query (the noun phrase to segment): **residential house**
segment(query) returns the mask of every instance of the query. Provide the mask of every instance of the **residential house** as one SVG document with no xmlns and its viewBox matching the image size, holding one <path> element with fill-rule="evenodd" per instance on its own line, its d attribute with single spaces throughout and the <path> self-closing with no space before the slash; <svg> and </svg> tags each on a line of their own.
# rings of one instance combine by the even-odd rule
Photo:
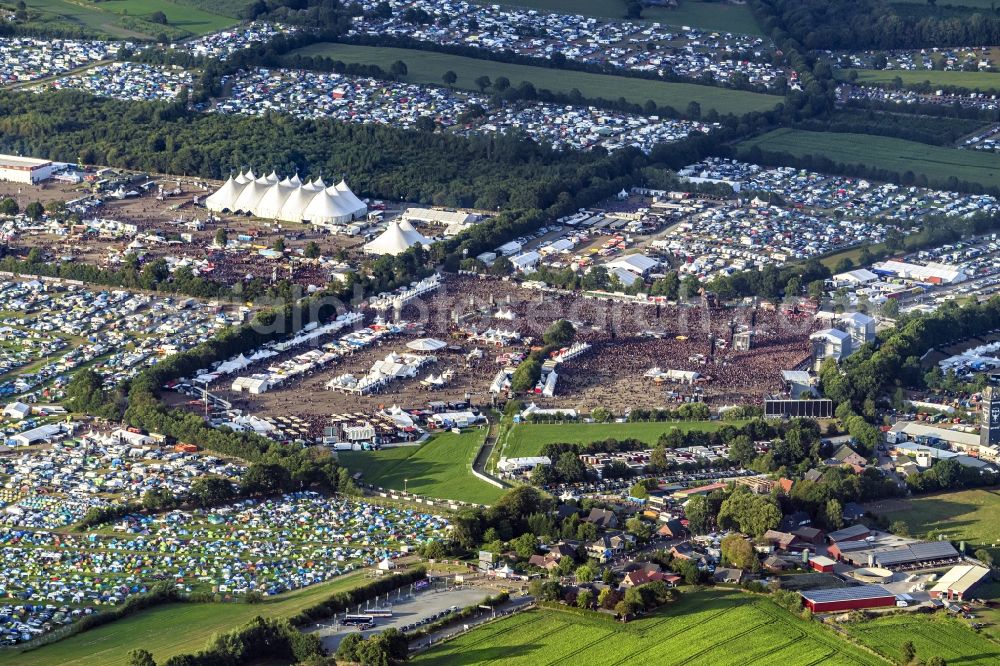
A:
<svg viewBox="0 0 1000 666">
<path fill-rule="evenodd" d="M 867 465 L 867 460 L 862 456 L 853 450 L 850 446 L 842 445 L 834 454 L 832 459 L 843 465 L 849 465 L 855 472 L 860 473 Z"/>
<path fill-rule="evenodd" d="M 613 511 L 598 508 L 594 507 L 584 521 L 593 524 L 599 528 L 606 529 L 613 529 L 617 528 L 619 524 L 617 516 Z"/>
<path fill-rule="evenodd" d="M 803 479 L 809 481 L 814 482 L 818 482 L 822 477 L 823 473 L 819 470 L 815 468 L 812 468 L 803 475 Z"/>
<path fill-rule="evenodd" d="M 657 530 L 656 534 L 661 537 L 671 539 L 681 538 L 687 531 L 679 520 L 673 519 L 665 521 Z"/>
<path fill-rule="evenodd" d="M 742 581 L 745 573 L 742 569 L 730 568 L 718 568 L 714 573 L 714 580 L 718 583 L 727 583 L 740 584 Z"/>
</svg>

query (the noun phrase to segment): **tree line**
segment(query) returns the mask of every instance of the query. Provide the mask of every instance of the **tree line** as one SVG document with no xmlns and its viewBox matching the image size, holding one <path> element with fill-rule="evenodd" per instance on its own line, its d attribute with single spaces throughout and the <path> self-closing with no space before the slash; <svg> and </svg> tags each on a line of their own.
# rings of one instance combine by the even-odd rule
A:
<svg viewBox="0 0 1000 666">
<path fill-rule="evenodd" d="M 753 0 L 751 6 L 765 32 L 780 30 L 809 50 L 828 49 L 832 50 L 905 49 L 932 47 L 949 47 L 968 44 L 995 44 L 1000 42 L 1000 17 L 995 10 L 949 6 L 936 7 L 932 2 L 926 6 L 893 4 L 885 0 Z"/>
</svg>

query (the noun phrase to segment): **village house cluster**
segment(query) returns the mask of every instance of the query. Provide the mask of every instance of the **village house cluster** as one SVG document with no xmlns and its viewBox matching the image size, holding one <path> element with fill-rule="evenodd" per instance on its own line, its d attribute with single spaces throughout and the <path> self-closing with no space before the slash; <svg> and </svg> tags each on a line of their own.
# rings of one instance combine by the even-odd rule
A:
<svg viewBox="0 0 1000 666">
<path fill-rule="evenodd" d="M 357 34 L 402 37 L 446 45 L 458 45 L 493 50 L 508 50 L 519 55 L 544 58 L 559 54 L 571 60 L 623 69 L 711 81 L 723 84 L 753 84 L 773 89 L 781 78 L 792 84 L 797 75 L 773 66 L 774 52 L 769 42 L 761 37 L 712 32 L 681 26 L 608 20 L 495 5 L 487 6 L 455 0 L 390 0 L 390 17 L 376 16 L 381 0 L 364 0 L 361 5 L 367 13 L 355 19 L 354 30 Z M 411 19 L 418 12 L 425 12 L 430 20 L 424 24 Z"/>
</svg>

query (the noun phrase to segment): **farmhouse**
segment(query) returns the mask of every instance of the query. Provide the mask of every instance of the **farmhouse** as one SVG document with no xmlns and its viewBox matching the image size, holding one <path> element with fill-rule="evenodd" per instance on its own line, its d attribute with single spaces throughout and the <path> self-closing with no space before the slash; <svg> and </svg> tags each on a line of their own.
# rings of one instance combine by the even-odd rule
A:
<svg viewBox="0 0 1000 666">
<path fill-rule="evenodd" d="M 839 612 L 851 610 L 882 607 L 894 607 L 896 603 L 895 595 L 885 588 L 879 585 L 864 585 L 852 587 L 805 590 L 799 592 L 808 608 L 815 613 Z"/>
</svg>

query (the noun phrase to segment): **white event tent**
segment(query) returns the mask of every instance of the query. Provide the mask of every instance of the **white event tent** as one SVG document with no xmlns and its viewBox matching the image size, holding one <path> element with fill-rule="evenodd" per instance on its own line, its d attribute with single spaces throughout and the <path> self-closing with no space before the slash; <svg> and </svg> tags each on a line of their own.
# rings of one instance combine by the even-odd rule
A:
<svg viewBox="0 0 1000 666">
<path fill-rule="evenodd" d="M 418 244 L 429 244 L 428 240 L 407 223 L 403 223 L 393 220 L 383 233 L 365 245 L 364 250 L 366 254 L 381 255 L 399 255 L 411 247 Z M 403 224 L 410 229 L 405 229 Z"/>
<path fill-rule="evenodd" d="M 234 177 L 230 176 L 220 189 L 205 199 L 206 209 L 216 212 L 246 213 L 259 217 L 291 222 L 308 221 L 317 224 L 346 224 L 367 215 L 367 205 L 354 194 L 343 180 L 335 186 L 327 187 L 320 178 L 305 184 L 296 176 L 282 180 L 273 171 L 269 176 L 255 177 L 251 170 Z"/>
</svg>

